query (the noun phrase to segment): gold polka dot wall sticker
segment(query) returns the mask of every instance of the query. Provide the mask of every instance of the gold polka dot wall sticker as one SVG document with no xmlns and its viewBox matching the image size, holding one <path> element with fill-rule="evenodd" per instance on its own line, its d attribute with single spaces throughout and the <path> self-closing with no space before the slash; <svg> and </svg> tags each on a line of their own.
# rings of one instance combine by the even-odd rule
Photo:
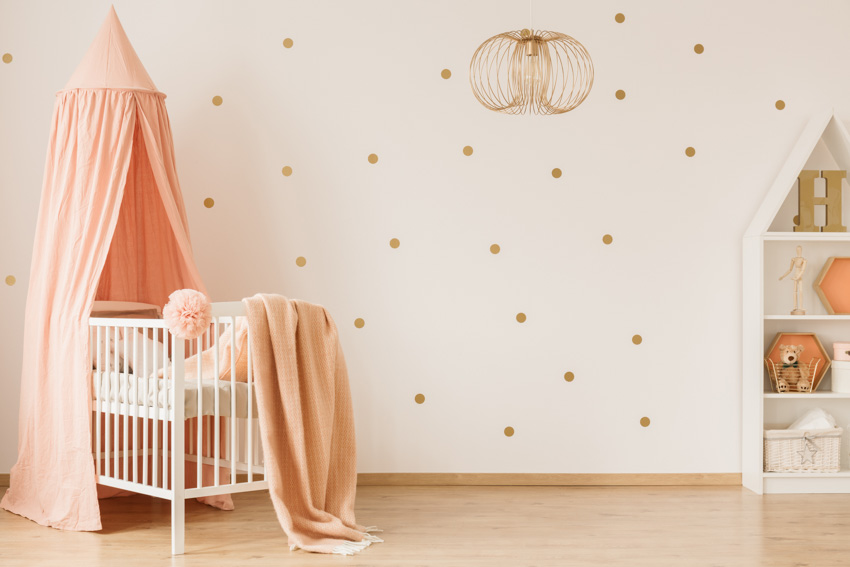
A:
<svg viewBox="0 0 850 567">
<path fill-rule="evenodd" d="M 780 99 L 775 102 L 775 108 L 778 110 L 782 110 L 784 109 L 786 105 L 784 101 Z"/>
<path fill-rule="evenodd" d="M 615 97 L 619 100 L 624 100 L 626 96 L 626 94 L 624 90 L 620 89 L 615 92 Z"/>
<path fill-rule="evenodd" d="M 694 157 L 696 152 L 694 147 L 687 147 L 685 150 L 685 155 L 688 157 Z"/>
<path fill-rule="evenodd" d="M 5 278 L 5 282 L 7 286 L 11 286 L 15 285 L 16 281 L 16 279 L 13 275 L 9 275 Z"/>
<path fill-rule="evenodd" d="M 365 323 L 364 319 L 360 318 L 356 318 L 354 322 L 354 326 L 359 329 L 364 327 Z"/>
<path fill-rule="evenodd" d="M 575 376 L 573 372 L 569 371 L 564 374 L 564 380 L 567 382 L 571 382 L 574 380 Z"/>
<path fill-rule="evenodd" d="M 11 63 L 13 59 L 13 56 L 9 53 L 4 53 L 2 56 L 2 61 L 7 64 Z"/>
<path fill-rule="evenodd" d="M 515 318 L 518 323 L 522 323 L 526 322 L 527 318 L 525 313 L 519 312 L 521 313 L 517 313 Z"/>
<path fill-rule="evenodd" d="M 210 198 L 206 198 L 203 203 L 206 208 L 213 208 L 215 204 L 215 203 L 214 199 Z"/>
<path fill-rule="evenodd" d="M 400 242 L 398 238 L 392 238 L 389 242 L 390 247 L 394 249 L 395 249 L 399 248 L 400 244 Z"/>
<path fill-rule="evenodd" d="M 702 54 L 704 51 L 704 45 L 698 43 L 694 45 L 693 49 L 696 54 Z"/>
<path fill-rule="evenodd" d="M 451 71 L 448 69 L 443 69 L 441 72 L 441 77 L 444 79 L 450 79 L 452 75 Z"/>
<path fill-rule="evenodd" d="M 294 41 L 290 38 L 285 38 L 282 43 L 285 48 L 289 49 L 293 47 L 294 43 Z"/>
<path fill-rule="evenodd" d="M 282 175 L 286 177 L 288 177 L 292 175 L 293 171 L 292 167 L 290 166 L 284 166 L 282 169 Z"/>
<path fill-rule="evenodd" d="M 415 403 L 422 405 L 425 401 L 425 397 L 423 394 L 419 393 L 414 398 Z"/>
<path fill-rule="evenodd" d="M 650 426 L 650 419 L 647 417 L 642 417 L 640 420 L 640 425 L 645 428 Z"/>
<path fill-rule="evenodd" d="M 462 151 L 463 155 L 467 156 L 471 156 L 473 153 L 473 149 L 471 146 L 467 145 L 468 146 L 463 147 Z"/>
<path fill-rule="evenodd" d="M 504 428 L 504 435 L 507 437 L 512 437 L 515 433 L 515 431 L 513 427 L 509 426 Z"/>
<path fill-rule="evenodd" d="M 559 168 L 554 168 L 551 172 L 552 177 L 556 179 L 560 178 L 562 175 L 562 170 Z"/>
<path fill-rule="evenodd" d="M 378 155 L 374 153 L 372 153 L 368 155 L 367 159 L 368 163 L 372 164 L 376 164 L 378 161 Z"/>
<path fill-rule="evenodd" d="M 296 258 L 295 262 L 298 267 L 303 267 L 305 266 L 307 262 L 305 257 L 301 256 L 300 256 Z"/>
<path fill-rule="evenodd" d="M 216 106 L 220 106 L 223 102 L 223 100 L 221 96 L 215 95 L 212 99 L 212 104 Z"/>
<path fill-rule="evenodd" d="M 609 234 L 605 234 L 602 238 L 603 243 L 606 245 L 610 245 L 613 241 L 613 237 Z"/>
<path fill-rule="evenodd" d="M 625 17 L 624 14 L 620 13 L 617 13 L 614 18 L 616 23 L 622 23 L 625 21 Z"/>
<path fill-rule="evenodd" d="M 641 335 L 637 334 L 635 334 L 632 338 L 632 340 L 633 344 L 637 345 L 641 344 L 643 340 Z"/>
<path fill-rule="evenodd" d="M 490 250 L 491 254 L 496 255 L 500 253 L 501 249 L 499 244 L 494 243 L 490 246 Z"/>
</svg>

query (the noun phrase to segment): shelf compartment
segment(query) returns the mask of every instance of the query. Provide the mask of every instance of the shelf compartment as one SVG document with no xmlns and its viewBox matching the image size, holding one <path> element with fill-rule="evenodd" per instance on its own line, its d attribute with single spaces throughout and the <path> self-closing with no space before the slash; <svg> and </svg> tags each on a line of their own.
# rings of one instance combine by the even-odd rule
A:
<svg viewBox="0 0 850 567">
<path fill-rule="evenodd" d="M 821 392 L 816 391 L 812 393 L 784 393 L 764 392 L 764 399 L 793 399 L 797 400 L 802 399 L 850 399 L 850 393 L 844 393 L 827 391 Z"/>
</svg>

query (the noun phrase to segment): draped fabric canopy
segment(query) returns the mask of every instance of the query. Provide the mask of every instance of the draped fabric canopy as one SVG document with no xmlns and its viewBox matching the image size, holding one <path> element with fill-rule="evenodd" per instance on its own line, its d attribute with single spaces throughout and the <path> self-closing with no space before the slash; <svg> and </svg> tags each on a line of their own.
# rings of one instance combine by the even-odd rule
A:
<svg viewBox="0 0 850 567">
<path fill-rule="evenodd" d="M 101 530 L 91 443 L 91 393 L 88 319 L 95 299 L 144 302 L 163 306 L 171 292 L 184 287 L 206 292 L 193 259 L 184 204 L 176 172 L 172 137 L 163 94 L 157 90 L 125 34 L 113 8 L 66 88 L 57 93 L 34 244 L 25 319 L 18 458 L 11 472 L 11 485 L 0 506 L 44 525 L 71 530 Z"/>
</svg>

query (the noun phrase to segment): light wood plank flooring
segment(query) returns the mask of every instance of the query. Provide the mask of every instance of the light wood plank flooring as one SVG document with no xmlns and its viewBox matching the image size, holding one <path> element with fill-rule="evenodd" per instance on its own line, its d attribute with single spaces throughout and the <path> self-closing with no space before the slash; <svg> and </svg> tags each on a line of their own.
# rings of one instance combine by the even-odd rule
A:
<svg viewBox="0 0 850 567">
<path fill-rule="evenodd" d="M 98 533 L 73 533 L 44 528 L 5 511 L 0 511 L 0 564 L 4 566 L 200 566 L 449 566 L 525 567 L 538 566 L 721 567 L 754 566 L 850 566 L 850 495 L 774 495 L 759 497 L 737 487 L 402 487 L 363 486 L 358 489 L 357 520 L 383 527 L 386 543 L 374 545 L 355 557 L 324 556 L 289 551 L 266 492 L 235 495 L 236 511 L 224 513 L 193 502 L 187 504 L 186 556 L 170 557 L 169 502 L 139 495 L 102 502 L 104 530 Z"/>
</svg>

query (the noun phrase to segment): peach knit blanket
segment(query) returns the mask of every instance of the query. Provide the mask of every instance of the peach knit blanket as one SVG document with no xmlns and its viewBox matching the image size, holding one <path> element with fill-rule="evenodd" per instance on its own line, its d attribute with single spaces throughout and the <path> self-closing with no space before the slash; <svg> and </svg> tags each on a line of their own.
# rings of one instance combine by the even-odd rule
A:
<svg viewBox="0 0 850 567">
<path fill-rule="evenodd" d="M 252 355 L 266 474 L 271 498 L 280 523 L 289 538 L 290 548 L 315 552 L 351 555 L 382 539 L 368 533 L 377 529 L 360 526 L 355 522 L 356 458 L 353 413 L 346 366 L 334 321 L 322 306 L 277 295 L 259 294 L 244 300 L 252 342 Z"/>
</svg>

